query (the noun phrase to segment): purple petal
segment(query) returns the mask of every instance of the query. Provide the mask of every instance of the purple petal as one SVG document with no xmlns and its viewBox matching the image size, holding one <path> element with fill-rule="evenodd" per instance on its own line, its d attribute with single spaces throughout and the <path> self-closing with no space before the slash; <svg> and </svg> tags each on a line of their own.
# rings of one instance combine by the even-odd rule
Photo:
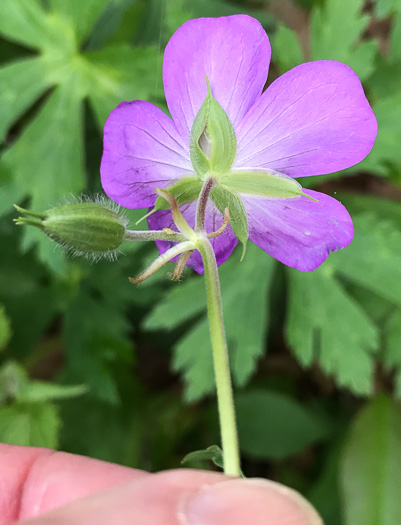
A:
<svg viewBox="0 0 401 525">
<path fill-rule="evenodd" d="M 162 111 L 151 103 L 142 101 L 124 102 L 111 112 L 104 129 L 104 149 L 101 166 L 102 186 L 109 197 L 114 201 L 127 208 L 140 208 L 153 206 L 156 198 L 155 188 L 168 186 L 181 177 L 194 174 L 189 157 L 189 152 L 185 147 L 181 138 L 172 120 Z"/>
<path fill-rule="evenodd" d="M 319 201 L 315 202 L 303 196 L 298 198 L 281 200 L 277 199 L 269 199 L 257 196 L 241 195 L 248 215 L 249 233 L 250 240 L 272 256 L 288 266 L 304 271 L 310 271 L 316 269 L 328 256 L 331 251 L 336 251 L 347 246 L 352 240 L 354 231 L 351 217 L 341 203 L 325 194 L 310 190 L 303 191 Z"/>
<path fill-rule="evenodd" d="M 299 177 L 329 173 L 349 167 L 361 161 L 371 151 L 377 132 L 377 122 L 366 98 L 357 75 L 346 65 L 333 61 L 317 61 L 300 65 L 289 71 L 276 80 L 266 91 L 244 119 L 237 131 L 238 149 L 235 165 L 239 167 L 266 167 L 294 177 Z"/>
<path fill-rule="evenodd" d="M 232 252 L 238 241 L 230 226 L 228 226 L 222 234 L 217 237 L 209 239 L 214 249 L 218 265 L 224 263 L 228 258 Z M 149 229 L 160 230 L 164 228 L 170 228 L 175 231 L 177 230 L 172 219 L 170 210 L 163 210 L 150 215 L 148 219 Z M 210 199 L 207 205 L 205 222 L 207 234 L 217 230 L 223 221 L 223 216 Z M 180 207 L 181 212 L 191 227 L 194 227 L 197 201 L 191 201 Z M 189 260 L 188 265 L 192 267 L 199 273 L 203 273 L 204 269 L 202 259 L 198 251 L 194 251 Z M 161 253 L 163 253 L 175 243 L 164 241 L 157 241 L 156 243 Z"/>
<path fill-rule="evenodd" d="M 234 128 L 258 98 L 266 81 L 271 52 L 268 38 L 262 26 L 257 20 L 245 15 L 236 15 L 222 18 L 206 18 L 191 20 L 179 28 L 170 40 L 165 50 L 163 71 L 165 94 L 170 112 L 182 136 L 188 138 L 195 117 L 207 94 L 206 75 L 209 79 L 212 94 L 227 113 Z"/>
</svg>

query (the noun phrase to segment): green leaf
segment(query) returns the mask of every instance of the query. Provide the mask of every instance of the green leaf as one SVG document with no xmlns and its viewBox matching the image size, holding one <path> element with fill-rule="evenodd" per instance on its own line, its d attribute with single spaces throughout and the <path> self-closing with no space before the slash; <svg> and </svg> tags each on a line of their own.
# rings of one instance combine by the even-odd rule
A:
<svg viewBox="0 0 401 525">
<path fill-rule="evenodd" d="M 350 66 L 362 80 L 367 79 L 374 70 L 375 64 L 375 58 L 378 52 L 377 42 L 373 40 L 362 40 L 361 36 L 366 30 L 370 22 L 370 16 L 363 14 L 364 0 L 328 0 L 324 2 L 315 3 L 311 13 L 310 30 L 310 56 L 305 56 L 295 31 L 281 25 L 274 38 L 273 50 L 282 71 L 286 71 L 302 63 L 307 59 L 318 60 L 337 60 Z M 341 38 L 338 31 L 341 26 Z"/>
<path fill-rule="evenodd" d="M 28 46 L 41 49 L 46 43 L 49 30 L 48 18 L 45 12 L 42 8 L 39 0 L 2 0 L 0 3 L 0 33 L 5 37 Z"/>
<path fill-rule="evenodd" d="M 252 171 L 238 170 L 236 171 L 231 171 L 218 180 L 220 185 L 232 192 L 264 196 L 287 199 L 303 195 L 308 196 L 302 192 L 302 186 L 293 178 L 271 170 L 264 170 Z"/>
<path fill-rule="evenodd" d="M 165 5 L 166 26 L 169 36 L 183 23 L 191 18 L 206 17 L 219 17 L 237 14 L 247 14 L 256 18 L 265 26 L 272 26 L 274 20 L 272 15 L 266 10 L 256 9 L 247 3 L 236 4 L 228 0 L 169 0 Z"/>
<path fill-rule="evenodd" d="M 399 124 L 401 117 L 401 94 L 399 93 L 375 101 L 373 107 L 380 131 L 371 152 L 358 166 L 358 171 L 369 171 L 388 176 L 389 172 L 392 168 L 398 172 L 401 166 L 401 152 L 399 146 L 401 139 L 401 130 Z"/>
<path fill-rule="evenodd" d="M 155 330 L 164 329 L 169 330 L 192 318 L 204 310 L 206 305 L 205 285 L 202 277 L 185 280 L 180 286 L 172 286 L 167 295 L 156 303 L 151 313 L 146 319 L 144 323 L 144 328 L 148 330 Z M 192 299 L 197 296 L 196 302 Z"/>
<path fill-rule="evenodd" d="M 319 418 L 297 401 L 286 395 L 266 390 L 254 390 L 244 393 L 237 394 L 235 401 L 237 413 L 239 437 L 242 452 L 250 458 L 259 459 L 282 459 L 300 452 L 312 444 L 320 441 L 327 436 L 327 427 Z"/>
<path fill-rule="evenodd" d="M 0 128 L 0 139 L 6 135 L 8 130 L 41 95 L 52 86 L 57 86 L 41 106 L 38 113 L 30 115 L 31 121 L 22 130 L 1 159 L 0 176 L 2 187 L 0 194 L 0 214 L 8 212 L 13 202 L 18 202 L 27 197 L 31 197 L 30 206 L 42 209 L 57 205 L 65 195 L 82 193 L 85 185 L 83 143 L 83 99 L 88 96 L 101 129 L 109 112 L 121 101 L 137 98 L 151 98 L 157 89 L 159 52 L 156 48 L 134 49 L 127 44 L 109 47 L 96 52 L 79 54 L 76 30 L 81 40 L 86 35 L 107 3 L 103 0 L 42 2 L 38 0 L 23 0 L 16 2 L 6 0 L 0 4 L 0 31 L 7 37 L 37 49 L 42 53 L 39 57 L 25 60 L 0 68 L 0 79 L 7 77 L 5 87 L 0 89 L 0 111 L 3 116 Z M 38 244 L 39 258 L 57 273 L 62 274 L 66 268 L 63 254 L 39 232 L 26 230 L 23 243 L 24 250 Z M 50 4 L 53 10 L 45 9 Z"/>
<path fill-rule="evenodd" d="M 360 194 L 352 193 L 343 193 L 337 194 L 337 198 L 344 204 L 356 221 L 360 220 L 355 216 L 365 216 L 372 213 L 378 220 L 378 222 L 385 223 L 390 222 L 396 229 L 401 230 L 401 208 L 398 202 L 381 198 L 377 195 Z M 344 250 L 346 253 L 348 250 Z"/>
<path fill-rule="evenodd" d="M 15 2 L 12 0 L 3 0 L 0 4 L 0 33 L 6 38 L 24 45 L 38 49 L 51 56 L 56 63 L 67 59 L 73 56 L 77 51 L 77 44 L 74 33 L 74 29 L 68 21 L 59 16 L 54 13 L 50 13 L 44 10 L 39 0 L 19 0 Z"/>
<path fill-rule="evenodd" d="M 0 303 L 0 351 L 6 346 L 11 336 L 11 328 L 10 321 L 7 316 L 6 313 L 4 306 L 3 307 Z"/>
<path fill-rule="evenodd" d="M 388 61 L 382 57 L 378 57 L 374 73 L 370 76 L 366 83 L 368 87 L 370 96 L 375 103 L 379 100 L 398 95 L 399 86 L 401 81 L 401 65 L 400 60 L 393 62 Z"/>
<path fill-rule="evenodd" d="M 378 18 L 383 18 L 390 15 L 394 11 L 395 11 L 400 8 L 398 0 L 376 0 L 375 5 L 375 11 Z"/>
<path fill-rule="evenodd" d="M 390 221 L 380 221 L 374 213 L 369 213 L 354 217 L 355 236 L 352 242 L 344 251 L 333 253 L 330 257 L 330 263 L 338 273 L 357 284 L 369 289 L 382 297 L 396 304 L 401 305 L 401 231 Z"/>
<path fill-rule="evenodd" d="M 191 162 L 197 174 L 202 178 L 210 172 L 218 174 L 224 174 L 228 172 L 232 165 L 236 154 L 236 136 L 231 123 L 226 113 L 213 96 L 210 87 L 208 79 L 206 77 L 207 89 L 207 95 L 193 122 L 190 139 L 190 146 Z"/>
<path fill-rule="evenodd" d="M 344 525 L 341 516 L 342 509 L 339 491 L 339 464 L 341 440 L 335 440 L 332 445 L 326 447 L 322 458 L 324 463 L 317 477 L 315 477 L 311 488 L 306 495 L 308 500 L 318 512 L 322 519 L 325 525 Z"/>
<path fill-rule="evenodd" d="M 117 374 L 130 374 L 129 366 L 132 362 L 132 344 L 128 338 L 129 325 L 124 315 L 132 296 L 132 292 L 118 265 L 111 265 L 106 263 L 98 263 L 81 284 L 81 293 L 70 303 L 64 319 L 63 336 L 67 357 L 67 364 L 63 378 L 66 383 L 83 383 L 89 387 L 89 396 L 113 405 L 118 405 L 120 398 L 117 383 Z"/>
<path fill-rule="evenodd" d="M 192 452 L 186 455 L 182 460 L 182 464 L 188 464 L 201 462 L 210 460 L 217 466 L 224 469 L 223 457 L 223 453 L 220 447 L 216 445 L 212 445 L 206 449 Z"/>
<path fill-rule="evenodd" d="M 53 11 L 58 13 L 61 17 L 66 18 L 75 29 L 79 43 L 89 36 L 89 34 L 97 20 L 111 0 L 67 0 L 51 0 L 51 4 Z"/>
<path fill-rule="evenodd" d="M 61 399 L 66 399 L 82 395 L 88 391 L 86 385 L 65 385 L 29 379 L 28 374 L 24 367 L 14 361 L 7 361 L 0 369 L 0 404 L 6 400 L 11 399 L 19 404 L 39 403 Z"/>
<path fill-rule="evenodd" d="M 52 73 L 49 69 L 48 61 L 43 58 L 31 58 L 12 63 L 0 68 L 0 110 L 2 117 L 0 121 L 0 143 L 3 140 L 8 129 L 30 106 L 40 95 L 40 94 L 52 84 Z"/>
<path fill-rule="evenodd" d="M 0 441 L 6 443 L 17 445 L 41 447 L 53 448 L 57 448 L 59 432 L 61 424 L 59 417 L 57 408 L 50 403 L 37 403 L 33 404 L 15 404 L 0 408 Z"/>
<path fill-rule="evenodd" d="M 354 422 L 345 445 L 341 468 L 341 482 L 345 514 L 345 525 L 354 525 L 358 523 L 366 525 L 393 525 L 401 522 L 401 503 L 399 485 L 401 466 L 401 413 L 399 405 L 386 396 L 382 395 L 363 408 Z"/>
<path fill-rule="evenodd" d="M 40 265 L 31 252 L 22 257 L 19 246 L 19 240 L 11 221 L 3 221 L 3 226 L 6 225 L 8 230 L 8 236 L 0 226 L 0 243 L 2 250 L 0 261 L 0 300 L 7 308 L 7 315 L 10 319 L 13 332 L 9 345 L 12 355 L 16 358 L 34 355 L 34 350 L 40 338 L 57 314 L 59 305 L 55 306 L 59 299 L 55 293 L 54 284 L 42 265 Z"/>
<path fill-rule="evenodd" d="M 362 80 L 368 77 L 373 72 L 375 55 L 377 51 L 377 44 L 373 40 L 366 42 L 358 43 L 362 34 L 366 30 L 371 18 L 367 15 L 361 14 L 364 6 L 364 0 L 327 0 L 323 7 L 317 7 L 312 11 L 311 26 L 311 52 L 313 60 L 337 60 L 350 66 Z M 341 26 L 341 38 L 338 31 Z"/>
<path fill-rule="evenodd" d="M 125 43 L 106 47 L 96 52 L 88 52 L 83 55 L 85 60 L 84 65 L 86 76 L 86 91 L 98 123 L 101 130 L 111 110 L 123 101 L 130 101 L 136 99 L 145 100 L 154 97 L 158 88 L 162 84 L 159 80 L 158 65 L 160 59 L 159 50 L 155 47 L 133 48 Z"/>
<path fill-rule="evenodd" d="M 288 270 L 290 286 L 290 298 L 286 330 L 287 340 L 299 361 L 306 367 L 317 361 L 327 374 L 333 375 L 338 385 L 349 388 L 357 394 L 370 394 L 372 389 L 374 362 L 373 355 L 378 349 L 378 331 L 357 302 L 347 293 L 333 275 L 333 271 L 327 262 L 320 268 L 311 273 L 302 273 L 295 270 Z"/>
<path fill-rule="evenodd" d="M 248 237 L 248 224 L 246 212 L 241 198 L 235 193 L 226 189 L 218 183 L 214 187 L 211 193 L 211 199 L 221 213 L 224 215 L 225 208 L 228 208 L 230 213 L 230 225 L 236 236 L 243 246 L 243 253 L 242 257 L 244 256 Z"/>
<path fill-rule="evenodd" d="M 21 136 L 4 155 L 2 161 L 2 169 L 11 170 L 15 173 L 14 184 L 24 188 L 32 196 L 31 205 L 32 209 L 47 209 L 51 204 L 56 205 L 68 193 L 79 194 L 84 186 L 82 110 L 79 79 L 72 77 L 69 83 L 64 84 L 55 90 L 43 106 L 37 118 L 28 125 Z M 55 252 L 53 243 L 47 239 L 39 230 L 26 228 L 24 246 L 29 249 L 35 241 L 39 243 L 40 257 L 48 262 L 58 272 L 64 268 L 60 265 L 62 258 L 59 253 Z"/>
<path fill-rule="evenodd" d="M 34 380 L 36 381 L 29 381 L 19 392 L 17 398 L 18 402 L 23 403 L 43 402 L 63 399 L 67 399 L 83 395 L 88 392 L 88 388 L 84 385 L 63 385 Z"/>
<path fill-rule="evenodd" d="M 23 367 L 14 361 L 7 361 L 0 369 L 0 405 L 5 404 L 16 399 L 21 389 L 27 385 L 28 381 L 27 373 Z"/>
<path fill-rule="evenodd" d="M 401 398 L 401 319 L 401 309 L 397 308 L 393 313 L 389 319 L 385 327 L 385 352 L 383 358 L 383 362 L 386 368 L 395 371 L 395 393 L 398 398 Z"/>
<path fill-rule="evenodd" d="M 281 24 L 274 35 L 273 39 L 272 50 L 275 54 L 276 60 L 280 67 L 281 71 L 285 72 L 304 62 L 304 57 L 297 34 L 291 29 Z"/>
<path fill-rule="evenodd" d="M 233 256 L 221 267 L 220 274 L 223 306 L 230 358 L 234 381 L 238 385 L 245 385 L 256 367 L 258 358 L 262 355 L 265 349 L 265 331 L 268 324 L 267 293 L 273 276 L 274 260 L 252 244 L 246 259 L 240 265 L 237 257 Z M 206 304 L 203 279 L 187 280 L 178 287 L 174 287 L 159 304 L 147 319 L 145 325 L 147 329 L 172 328 L 198 315 L 199 317 L 187 332 L 175 345 L 173 365 L 174 369 L 183 375 L 186 386 L 185 396 L 188 401 L 198 399 L 214 391 L 215 385 L 208 324 L 205 309 Z M 246 305 L 248 315 L 244 316 L 244 305 Z"/>
<path fill-rule="evenodd" d="M 390 47 L 388 56 L 389 60 L 393 62 L 401 60 L 401 52 L 400 48 L 401 40 L 401 9 L 398 2 L 398 13 L 394 16 L 393 21 L 390 38 Z"/>
</svg>

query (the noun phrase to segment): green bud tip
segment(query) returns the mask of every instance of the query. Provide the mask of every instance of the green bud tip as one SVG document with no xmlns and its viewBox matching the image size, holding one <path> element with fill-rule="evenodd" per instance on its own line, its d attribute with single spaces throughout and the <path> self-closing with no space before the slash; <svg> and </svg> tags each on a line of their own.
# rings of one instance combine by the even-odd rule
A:
<svg viewBox="0 0 401 525">
<path fill-rule="evenodd" d="M 115 260 L 120 246 L 124 240 L 128 219 L 119 212 L 118 206 L 101 196 L 96 196 L 93 202 L 86 197 L 50 209 L 45 212 L 33 212 L 14 205 L 22 215 L 13 221 L 18 225 L 28 225 L 38 227 L 49 237 L 60 245 L 73 256 L 84 256 L 96 261 L 104 257 Z"/>
</svg>

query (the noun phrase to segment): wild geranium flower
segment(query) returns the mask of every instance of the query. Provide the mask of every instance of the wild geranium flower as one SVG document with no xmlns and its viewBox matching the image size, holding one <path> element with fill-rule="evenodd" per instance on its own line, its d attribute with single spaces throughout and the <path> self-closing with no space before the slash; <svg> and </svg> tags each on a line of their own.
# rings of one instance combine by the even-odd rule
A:
<svg viewBox="0 0 401 525">
<path fill-rule="evenodd" d="M 246 235 L 259 247 L 286 265 L 305 271 L 317 268 L 331 252 L 349 245 L 353 236 L 352 220 L 343 205 L 330 196 L 311 190 L 302 190 L 294 178 L 325 174 L 344 169 L 361 161 L 371 151 L 377 132 L 376 119 L 366 99 L 359 78 L 347 65 L 334 61 L 317 61 L 303 64 L 289 71 L 276 80 L 262 93 L 266 81 L 271 53 L 268 37 L 258 21 L 245 15 L 190 20 L 178 29 L 166 46 L 163 69 L 165 95 L 172 119 L 156 106 L 146 101 L 123 102 L 111 113 L 104 130 L 104 152 L 101 169 L 103 187 L 110 198 L 124 207 L 135 208 L 154 207 L 156 200 L 155 188 L 181 188 L 181 211 L 190 225 L 194 226 L 197 197 L 210 165 L 217 182 L 206 209 L 206 230 L 215 231 L 223 220 L 222 213 L 229 195 L 232 222 L 223 234 L 212 240 L 218 264 L 227 259 L 238 241 L 234 231 L 239 235 L 232 207 L 240 214 L 242 209 L 246 222 Z M 147 221 L 152 229 L 175 228 L 170 211 L 161 209 L 150 215 Z M 208 120 L 210 116 L 204 108 L 213 101 L 225 126 L 223 130 Z M 199 254 L 195 251 L 188 262 L 198 271 L 204 269 Z M 167 241 L 158 241 L 161 252 L 171 247 Z"/>
</svg>

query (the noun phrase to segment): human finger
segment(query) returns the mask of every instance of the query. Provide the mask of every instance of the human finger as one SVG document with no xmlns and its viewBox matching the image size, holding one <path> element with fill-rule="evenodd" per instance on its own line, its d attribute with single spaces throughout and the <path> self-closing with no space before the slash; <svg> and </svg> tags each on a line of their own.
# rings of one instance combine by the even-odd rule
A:
<svg viewBox="0 0 401 525">
<path fill-rule="evenodd" d="M 321 520 L 314 509 L 297 493 L 276 483 L 259 480 L 230 479 L 220 474 L 207 472 L 187 470 L 174 470 L 141 478 L 93 495 L 47 513 L 31 520 L 25 521 L 20 525 L 110 525 L 188 525 L 323 525 Z"/>
<path fill-rule="evenodd" d="M 22 447 L 0 444 L 0 525 L 14 522 L 19 519 L 35 516 L 54 508 L 118 484 L 140 477 L 149 475 L 148 473 L 105 462 L 65 453 L 42 448 Z"/>
</svg>

